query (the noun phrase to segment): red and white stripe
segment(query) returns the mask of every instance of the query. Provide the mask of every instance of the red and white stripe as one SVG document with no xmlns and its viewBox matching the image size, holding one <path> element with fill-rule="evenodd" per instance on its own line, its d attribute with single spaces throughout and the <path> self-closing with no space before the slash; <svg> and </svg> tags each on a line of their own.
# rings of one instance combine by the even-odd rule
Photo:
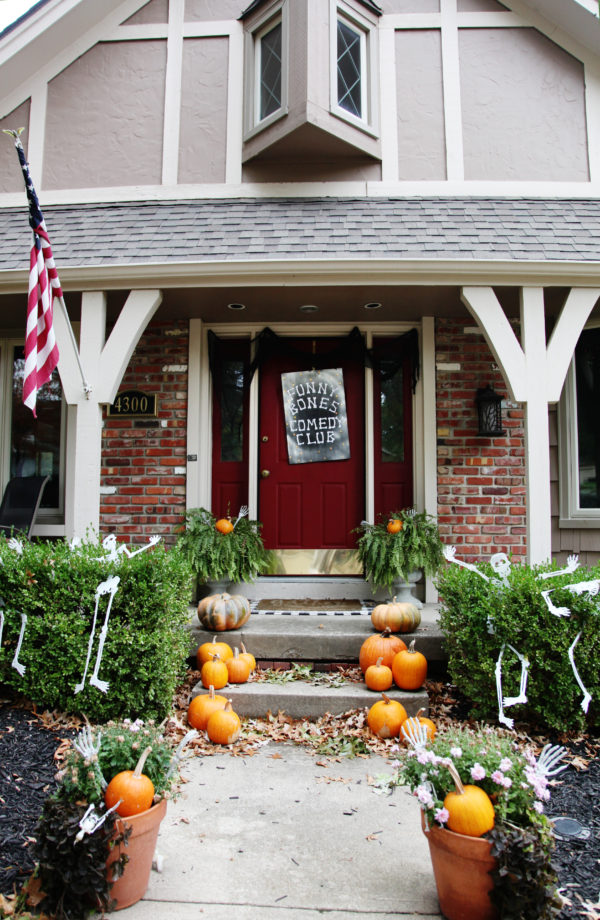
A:
<svg viewBox="0 0 600 920">
<path fill-rule="evenodd" d="M 25 346 L 25 361 L 23 391 L 23 402 L 36 414 L 36 399 L 38 389 L 50 380 L 53 370 L 58 365 L 59 355 L 53 328 L 53 302 L 55 297 L 62 297 L 62 290 L 53 258 L 51 245 L 43 222 L 34 233 L 34 242 L 31 248 Z M 40 245 L 36 245 L 36 234 Z"/>
</svg>

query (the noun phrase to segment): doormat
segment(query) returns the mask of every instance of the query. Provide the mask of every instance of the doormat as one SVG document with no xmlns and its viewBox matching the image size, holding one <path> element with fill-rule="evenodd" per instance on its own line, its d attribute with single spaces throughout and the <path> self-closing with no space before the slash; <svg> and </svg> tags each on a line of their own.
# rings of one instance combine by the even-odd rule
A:
<svg viewBox="0 0 600 920">
<path fill-rule="evenodd" d="M 359 611 L 363 608 L 364 604 L 361 600 L 357 599 L 344 600 L 340 599 L 288 599 L 277 598 L 273 599 L 264 599 L 260 600 L 256 608 L 258 611 L 273 610 L 308 611 L 325 611 L 329 610 L 342 611 Z"/>
</svg>

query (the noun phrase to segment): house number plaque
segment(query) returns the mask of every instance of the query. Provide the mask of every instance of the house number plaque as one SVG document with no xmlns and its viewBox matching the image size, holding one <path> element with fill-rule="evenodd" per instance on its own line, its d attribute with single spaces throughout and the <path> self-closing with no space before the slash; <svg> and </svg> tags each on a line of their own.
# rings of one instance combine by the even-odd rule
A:
<svg viewBox="0 0 600 920">
<path fill-rule="evenodd" d="M 107 415 L 110 417 L 156 417 L 157 413 L 157 399 L 156 394 L 148 394 L 138 390 L 127 390 L 119 393 L 113 404 L 109 404 L 107 408 Z"/>
<path fill-rule="evenodd" d="M 285 373 L 281 374 L 289 464 L 295 464 L 350 459 L 350 452 L 343 372 L 341 368 Z"/>
</svg>

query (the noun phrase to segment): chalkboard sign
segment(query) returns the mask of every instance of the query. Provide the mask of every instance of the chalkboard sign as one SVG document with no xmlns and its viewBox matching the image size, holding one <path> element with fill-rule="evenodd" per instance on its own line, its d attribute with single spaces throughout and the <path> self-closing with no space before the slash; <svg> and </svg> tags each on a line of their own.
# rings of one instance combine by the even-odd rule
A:
<svg viewBox="0 0 600 920">
<path fill-rule="evenodd" d="M 110 417 L 155 417 L 157 414 L 157 399 L 156 394 L 147 394 L 141 391 L 135 390 L 127 390 L 119 393 L 113 404 L 108 405 L 107 414 Z"/>
<path fill-rule="evenodd" d="M 295 464 L 350 459 L 350 452 L 345 394 L 342 368 L 287 373 L 281 374 L 289 464 Z"/>
</svg>

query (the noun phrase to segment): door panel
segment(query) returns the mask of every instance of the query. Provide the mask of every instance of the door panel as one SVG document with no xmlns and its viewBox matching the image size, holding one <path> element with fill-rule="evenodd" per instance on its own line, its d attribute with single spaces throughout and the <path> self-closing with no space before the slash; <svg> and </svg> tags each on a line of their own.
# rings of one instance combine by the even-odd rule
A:
<svg viewBox="0 0 600 920">
<path fill-rule="evenodd" d="M 353 548 L 356 536 L 351 532 L 364 516 L 364 367 L 356 362 L 335 361 L 343 370 L 349 432 L 350 460 L 289 464 L 281 382 L 281 373 L 301 370 L 324 369 L 331 367 L 326 354 L 341 343 L 331 339 L 300 339 L 293 342 L 295 348 L 307 352 L 306 356 L 278 355 L 261 367 L 260 392 L 259 458 L 259 516 L 263 524 L 263 538 L 267 547 L 273 549 L 326 548 Z"/>
</svg>

